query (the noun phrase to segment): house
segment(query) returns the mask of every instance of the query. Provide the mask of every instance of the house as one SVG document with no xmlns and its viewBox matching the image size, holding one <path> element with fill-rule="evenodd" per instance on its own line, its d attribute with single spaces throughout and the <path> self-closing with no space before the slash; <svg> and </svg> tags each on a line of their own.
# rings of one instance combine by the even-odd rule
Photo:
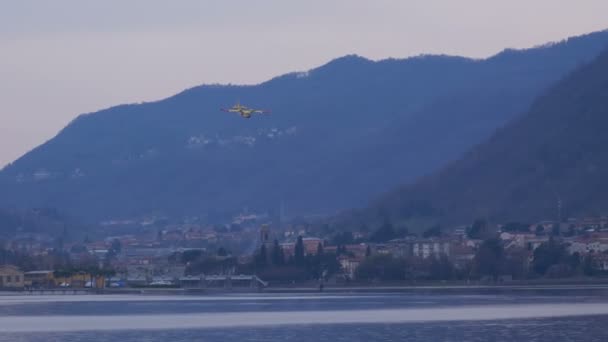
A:
<svg viewBox="0 0 608 342">
<path fill-rule="evenodd" d="M 308 255 L 316 255 L 319 244 L 323 245 L 324 247 L 324 242 L 322 239 L 314 237 L 306 237 L 302 239 L 304 247 L 305 254 Z"/>
<path fill-rule="evenodd" d="M 413 256 L 425 259 L 431 257 L 439 258 L 441 255 L 450 256 L 450 242 L 446 240 L 432 239 L 427 240 L 419 240 L 413 243 L 412 252 Z"/>
<path fill-rule="evenodd" d="M 49 288 L 55 286 L 55 281 L 54 272 L 49 270 L 41 270 L 39 271 L 32 271 L 24 273 L 24 285 L 26 286 L 40 288 L 38 287 Z"/>
<path fill-rule="evenodd" d="M 589 253 L 597 252 L 602 253 L 608 251 L 608 236 L 603 232 L 601 233 L 595 233 L 584 236 L 577 237 L 571 240 L 568 249 L 571 254 L 576 253 L 583 255 Z"/>
<path fill-rule="evenodd" d="M 408 238 L 402 239 L 394 239 L 385 244 L 386 251 L 391 255 L 395 257 L 402 258 L 408 258 L 413 256 L 413 239 Z M 382 255 L 381 251 L 377 249 L 377 252 L 380 252 Z"/>
<path fill-rule="evenodd" d="M 465 244 L 454 244 L 450 249 L 451 254 L 450 259 L 456 269 L 462 270 L 467 268 L 472 262 L 475 256 L 475 249 L 472 247 Z"/>
<path fill-rule="evenodd" d="M 109 252 L 109 250 L 107 249 L 93 249 L 95 250 L 91 250 L 89 253 L 94 256 L 99 260 L 104 260 L 107 256 Z"/>
<path fill-rule="evenodd" d="M 357 244 L 347 245 L 343 246 L 345 251 L 350 255 L 354 255 L 356 257 L 360 259 L 364 258 L 366 256 L 367 252 L 368 245 L 364 243 L 360 243 L 362 244 Z"/>
<path fill-rule="evenodd" d="M 65 284 L 69 284 L 70 287 L 75 288 L 86 288 L 90 287 L 95 288 L 104 288 L 106 282 L 104 276 L 95 276 L 91 274 L 84 272 L 79 272 L 69 276 L 61 278 L 56 278 L 56 285 Z"/>
<path fill-rule="evenodd" d="M 345 245 L 341 246 L 343 254 L 362 258 L 366 257 L 368 247 L 373 248 L 373 253 L 382 254 L 378 252 L 378 248 L 384 248 L 383 245 L 373 244 L 375 245 L 369 245 L 365 243 L 359 244 Z M 338 246 L 328 246 L 324 248 L 324 254 L 338 254 Z"/>
<path fill-rule="evenodd" d="M 281 243 L 280 246 L 281 247 L 286 258 L 290 258 L 294 256 L 295 252 L 295 243 L 291 242 L 287 243 Z"/>
<path fill-rule="evenodd" d="M 355 274 L 357 269 L 364 259 L 359 257 L 343 256 L 339 256 L 338 260 L 341 266 L 345 276 L 346 276 L 350 279 L 354 279 L 355 278 Z"/>
<path fill-rule="evenodd" d="M 500 234 L 500 239 L 505 243 L 505 247 L 508 248 L 514 247 L 521 248 L 529 248 L 529 243 L 534 243 L 532 244 L 537 246 L 536 242 L 540 241 L 542 243 L 548 239 L 545 237 L 537 237 L 535 234 L 531 233 L 518 232 L 516 233 L 504 232 Z"/>
<path fill-rule="evenodd" d="M 318 238 L 312 237 L 308 237 L 302 239 L 304 250 L 305 255 L 316 255 L 320 243 L 324 247 L 324 240 Z M 296 243 L 294 242 L 288 242 L 286 243 L 281 243 L 280 245 L 283 250 L 285 257 L 289 258 L 294 256 Z M 271 247 L 267 247 L 267 250 L 270 250 Z"/>
<path fill-rule="evenodd" d="M 0 267 L 0 288 L 8 289 L 16 289 L 24 287 L 24 273 L 20 271 L 17 267 L 10 265 L 4 265 Z"/>
<path fill-rule="evenodd" d="M 601 253 L 597 253 L 594 257 L 595 265 L 595 269 L 606 272 L 607 270 L 608 272 L 608 255 Z"/>
</svg>

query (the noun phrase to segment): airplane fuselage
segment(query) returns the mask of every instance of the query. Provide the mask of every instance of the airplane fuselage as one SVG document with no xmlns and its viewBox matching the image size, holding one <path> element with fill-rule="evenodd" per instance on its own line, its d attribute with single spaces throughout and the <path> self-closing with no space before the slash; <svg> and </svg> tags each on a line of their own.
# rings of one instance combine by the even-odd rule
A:
<svg viewBox="0 0 608 342">
<path fill-rule="evenodd" d="M 267 113 L 267 111 L 259 110 L 246 107 L 239 104 L 236 105 L 228 109 L 222 109 L 223 111 L 233 113 L 238 113 L 241 117 L 249 119 L 254 113 Z"/>
<path fill-rule="evenodd" d="M 245 118 L 250 118 L 252 114 L 253 113 L 256 111 L 252 110 L 241 109 L 239 112 L 242 117 Z"/>
</svg>

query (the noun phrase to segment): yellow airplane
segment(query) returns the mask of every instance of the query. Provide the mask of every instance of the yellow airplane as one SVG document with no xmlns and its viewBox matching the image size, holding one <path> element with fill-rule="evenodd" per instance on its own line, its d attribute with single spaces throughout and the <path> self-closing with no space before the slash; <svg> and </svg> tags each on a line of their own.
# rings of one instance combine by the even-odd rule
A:
<svg viewBox="0 0 608 342">
<path fill-rule="evenodd" d="M 237 102 L 237 104 L 228 109 L 224 108 L 221 108 L 221 111 L 232 113 L 237 113 L 242 117 L 247 119 L 251 118 L 252 114 L 268 114 L 271 112 L 267 110 L 262 110 L 249 108 L 240 104 L 240 102 Z"/>
</svg>

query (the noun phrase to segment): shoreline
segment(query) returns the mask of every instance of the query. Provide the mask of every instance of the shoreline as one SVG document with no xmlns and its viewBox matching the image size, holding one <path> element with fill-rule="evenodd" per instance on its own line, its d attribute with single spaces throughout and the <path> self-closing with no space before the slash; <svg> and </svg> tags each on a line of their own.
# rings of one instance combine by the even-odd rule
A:
<svg viewBox="0 0 608 342">
<path fill-rule="evenodd" d="M 491 284 L 435 283 L 417 284 L 353 284 L 348 286 L 338 285 L 324 285 L 322 292 L 317 285 L 310 285 L 304 284 L 292 286 L 271 286 L 261 289 L 240 287 L 226 288 L 115 288 L 93 289 L 47 289 L 0 291 L 0 296 L 30 295 L 34 296 L 45 295 L 118 295 L 122 294 L 129 295 L 205 295 L 228 294 L 274 294 L 307 293 L 312 294 L 329 293 L 333 294 L 340 293 L 397 293 L 420 292 L 431 292 L 439 294 L 448 292 L 459 293 L 476 292 L 480 294 L 515 291 L 519 292 L 532 291 L 578 291 L 582 290 L 597 291 L 605 291 L 608 295 L 608 280 L 591 282 L 587 281 L 518 282 Z"/>
</svg>

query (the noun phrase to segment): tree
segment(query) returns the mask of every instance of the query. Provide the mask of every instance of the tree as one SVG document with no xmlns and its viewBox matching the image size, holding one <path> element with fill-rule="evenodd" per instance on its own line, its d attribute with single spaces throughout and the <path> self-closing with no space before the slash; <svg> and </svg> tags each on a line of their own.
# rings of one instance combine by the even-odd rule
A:
<svg viewBox="0 0 608 342">
<path fill-rule="evenodd" d="M 267 262 L 267 252 L 265 244 L 262 244 L 262 245 L 258 254 L 256 258 L 255 257 L 256 266 L 263 268 L 266 266 Z"/>
<path fill-rule="evenodd" d="M 279 248 L 279 256 L 278 260 L 279 260 L 281 266 L 284 265 L 285 265 L 285 257 L 283 247 Z"/>
<path fill-rule="evenodd" d="M 535 234 L 538 236 L 540 236 L 544 234 L 544 230 L 545 230 L 544 226 L 539 224 L 539 225 L 536 226 L 535 230 Z"/>
<path fill-rule="evenodd" d="M 324 262 L 325 258 L 324 257 L 324 253 L 323 246 L 320 242 L 317 246 L 317 250 L 315 256 L 310 256 L 306 258 L 306 268 L 310 277 L 313 279 L 319 279 L 323 276 Z"/>
<path fill-rule="evenodd" d="M 280 266 L 284 264 L 284 256 L 283 251 L 277 240 L 275 238 L 272 253 L 272 261 L 273 265 L 278 266 Z"/>
<path fill-rule="evenodd" d="M 192 262 L 196 261 L 202 257 L 202 251 L 200 250 L 187 250 L 182 253 L 181 258 L 181 262 L 184 264 L 188 264 Z"/>
<path fill-rule="evenodd" d="M 338 233 L 334 235 L 331 241 L 332 246 L 333 245 L 344 245 L 351 244 L 354 242 L 354 238 L 353 233 L 349 231 L 345 231 L 345 232 Z"/>
<path fill-rule="evenodd" d="M 390 255 L 376 255 L 364 260 L 356 270 L 356 278 L 369 281 L 374 280 L 385 280 L 387 281 L 402 280 L 406 279 L 408 268 L 408 264 L 405 259 L 395 258 Z"/>
<path fill-rule="evenodd" d="M 581 263 L 581 259 L 580 254 L 579 252 L 574 252 L 568 257 L 569 261 L 568 262 L 573 271 L 579 268 Z"/>
<path fill-rule="evenodd" d="M 59 251 L 63 251 L 64 247 L 64 241 L 65 243 L 63 236 L 61 236 L 55 239 L 55 250 Z"/>
<path fill-rule="evenodd" d="M 199 259 L 195 262 L 191 263 L 186 269 L 186 274 L 189 275 L 212 274 L 224 274 L 232 272 L 238 264 L 236 258 L 232 257 L 223 258 L 209 257 Z M 260 260 L 258 255 L 255 259 L 256 263 Z M 265 265 L 261 265 L 260 268 L 261 268 Z"/>
<path fill-rule="evenodd" d="M 588 276 L 592 276 L 595 275 L 595 268 L 593 256 L 589 254 L 584 257 L 582 266 L 584 275 Z"/>
<path fill-rule="evenodd" d="M 574 224 L 570 224 L 568 228 L 567 233 L 564 235 L 567 237 L 571 237 L 575 235 L 576 235 L 576 228 Z"/>
<path fill-rule="evenodd" d="M 88 251 L 86 247 L 86 246 L 79 244 L 75 244 L 70 248 L 70 252 L 73 253 L 85 253 Z M 113 252 L 112 248 L 108 253 Z"/>
<path fill-rule="evenodd" d="M 69 237 L 69 234 L 67 225 L 64 222 L 63 227 L 63 229 L 61 235 L 64 241 L 68 241 Z"/>
<path fill-rule="evenodd" d="M 323 246 L 321 242 L 319 242 L 317 247 L 317 251 L 316 254 L 318 257 L 322 257 L 324 255 L 324 251 Z"/>
<path fill-rule="evenodd" d="M 225 257 L 228 256 L 229 253 L 228 252 L 224 247 L 219 247 L 217 252 L 217 256 L 221 257 Z"/>
<path fill-rule="evenodd" d="M 393 225 L 387 220 L 385 220 L 383 224 L 370 236 L 370 241 L 379 243 L 386 242 L 396 237 L 396 234 Z"/>
<path fill-rule="evenodd" d="M 441 237 L 443 233 L 442 232 L 441 226 L 437 225 L 435 225 L 424 231 L 422 236 L 425 238 L 437 237 Z"/>
<path fill-rule="evenodd" d="M 517 222 L 509 222 L 502 226 L 501 231 L 506 232 L 529 232 L 529 224 Z"/>
<path fill-rule="evenodd" d="M 302 236 L 298 236 L 294 251 L 294 261 L 296 265 L 300 266 L 304 264 L 305 251 L 304 248 L 303 240 Z"/>
<path fill-rule="evenodd" d="M 113 252 L 117 254 L 119 254 L 120 253 L 122 249 L 122 245 L 119 239 L 114 239 L 111 244 L 111 250 L 115 251 Z"/>
<path fill-rule="evenodd" d="M 341 245 L 337 245 L 336 248 L 336 256 L 339 256 L 343 254 L 342 251 L 342 247 Z"/>
<path fill-rule="evenodd" d="M 535 272 L 543 276 L 551 266 L 556 265 L 562 263 L 568 263 L 568 254 L 565 246 L 552 238 L 550 238 L 548 242 L 545 242 L 535 249 L 534 252 L 533 268 Z"/>
<path fill-rule="evenodd" d="M 454 268 L 452 264 L 446 255 L 442 255 L 438 258 L 432 258 L 430 268 L 430 277 L 435 280 L 448 280 L 452 278 L 454 273 Z"/>
<path fill-rule="evenodd" d="M 112 249 L 110 249 L 105 255 L 104 259 L 103 261 L 104 265 L 109 265 L 113 259 L 114 260 L 116 258 L 116 254 L 114 250 Z"/>
<path fill-rule="evenodd" d="M 484 241 L 480 246 L 474 258 L 475 269 L 480 276 L 492 276 L 494 280 L 497 280 L 503 269 L 504 257 L 504 248 L 501 241 L 495 237 Z"/>
<path fill-rule="evenodd" d="M 327 235 L 329 235 L 332 231 L 329 225 L 330 224 L 324 223 L 321 227 L 320 229 L 322 234 L 326 236 Z"/>
<path fill-rule="evenodd" d="M 560 224 L 558 223 L 554 223 L 552 227 L 551 235 L 555 237 L 560 236 Z"/>
<path fill-rule="evenodd" d="M 488 225 L 486 221 L 482 219 L 478 219 L 476 220 L 475 220 L 472 226 L 467 228 L 466 232 L 467 236 L 471 239 L 480 239 L 489 238 L 489 230 Z"/>
<path fill-rule="evenodd" d="M 522 279 L 526 278 L 527 274 L 528 262 L 529 254 L 526 249 L 518 248 L 513 248 L 505 251 L 505 257 L 503 265 L 503 274 L 511 275 L 515 279 Z"/>
</svg>

